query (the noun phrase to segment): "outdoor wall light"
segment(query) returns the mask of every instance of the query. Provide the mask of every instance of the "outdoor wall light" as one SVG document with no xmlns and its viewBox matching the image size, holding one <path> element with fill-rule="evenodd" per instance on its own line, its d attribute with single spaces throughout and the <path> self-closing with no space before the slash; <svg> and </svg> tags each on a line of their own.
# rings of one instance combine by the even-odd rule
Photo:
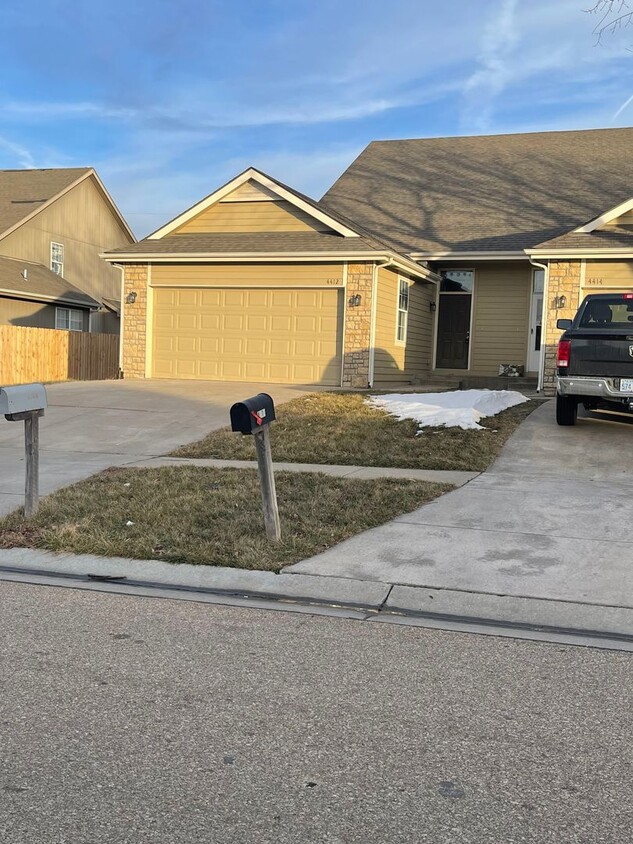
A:
<svg viewBox="0 0 633 844">
<path fill-rule="evenodd" d="M 355 294 L 349 298 L 348 303 L 350 307 L 356 307 L 360 306 L 362 299 L 360 294 Z"/>
<path fill-rule="evenodd" d="M 566 297 L 565 295 L 561 295 L 555 298 L 555 305 L 556 309 L 562 309 L 566 307 L 567 301 Z"/>
<path fill-rule="evenodd" d="M 437 308 L 437 303 L 434 301 L 430 301 L 429 305 L 429 309 L 431 313 L 432 313 L 436 312 Z"/>
<path fill-rule="evenodd" d="M 133 291 L 129 293 L 128 293 L 125 300 L 127 304 L 134 304 L 137 298 L 137 293 Z"/>
</svg>

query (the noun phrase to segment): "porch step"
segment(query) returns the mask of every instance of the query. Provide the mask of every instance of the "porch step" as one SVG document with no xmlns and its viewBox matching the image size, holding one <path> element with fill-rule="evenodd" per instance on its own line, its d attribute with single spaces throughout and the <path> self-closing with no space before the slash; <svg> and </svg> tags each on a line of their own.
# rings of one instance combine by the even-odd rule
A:
<svg viewBox="0 0 633 844">
<path fill-rule="evenodd" d="M 537 379 L 528 377 L 479 376 L 467 376 L 460 379 L 459 384 L 459 390 L 474 389 L 481 389 L 502 390 L 535 391 L 537 387 Z"/>
</svg>

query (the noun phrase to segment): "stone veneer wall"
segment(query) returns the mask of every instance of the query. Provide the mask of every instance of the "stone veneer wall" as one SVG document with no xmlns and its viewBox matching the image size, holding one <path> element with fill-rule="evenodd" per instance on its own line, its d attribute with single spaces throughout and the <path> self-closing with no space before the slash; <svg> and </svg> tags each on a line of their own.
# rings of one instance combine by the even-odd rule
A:
<svg viewBox="0 0 633 844">
<path fill-rule="evenodd" d="M 580 303 L 581 261 L 551 261 L 549 267 L 549 277 L 548 296 L 544 336 L 545 350 L 544 391 L 545 395 L 555 395 L 556 360 L 557 346 L 562 333 L 556 326 L 557 319 L 573 319 Z M 557 309 L 555 301 L 558 296 L 566 296 L 566 307 Z"/>
<path fill-rule="evenodd" d="M 371 336 L 371 320 L 373 285 L 373 264 L 350 264 L 348 267 L 346 296 L 347 301 L 344 331 L 344 350 L 342 386 L 353 388 L 367 388 L 369 380 L 369 367 Z M 348 300 L 357 294 L 361 295 L 361 304 L 356 307 L 351 307 Z"/>
<path fill-rule="evenodd" d="M 124 269 L 123 317 L 121 329 L 123 333 L 123 343 L 122 366 L 124 378 L 129 379 L 144 378 L 146 362 L 146 332 L 148 271 L 148 264 L 129 264 Z M 128 294 L 134 291 L 137 295 L 136 301 L 132 305 L 125 301 Z"/>
</svg>

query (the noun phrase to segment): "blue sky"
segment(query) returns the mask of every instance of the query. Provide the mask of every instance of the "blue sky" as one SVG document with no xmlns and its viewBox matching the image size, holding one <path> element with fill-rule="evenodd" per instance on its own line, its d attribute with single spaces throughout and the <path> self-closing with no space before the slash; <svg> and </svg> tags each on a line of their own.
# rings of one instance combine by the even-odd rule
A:
<svg viewBox="0 0 633 844">
<path fill-rule="evenodd" d="M 157 227 L 251 164 L 317 198 L 372 139 L 622 126 L 633 125 L 633 27 L 594 45 L 595 18 L 583 12 L 594 0 L 266 0 L 107 0 L 37 0 L 37 14 L 22 0 L 4 0 L 3 11 L 4 40 L 0 58 L 0 168 L 94 165 L 138 236 Z"/>
</svg>

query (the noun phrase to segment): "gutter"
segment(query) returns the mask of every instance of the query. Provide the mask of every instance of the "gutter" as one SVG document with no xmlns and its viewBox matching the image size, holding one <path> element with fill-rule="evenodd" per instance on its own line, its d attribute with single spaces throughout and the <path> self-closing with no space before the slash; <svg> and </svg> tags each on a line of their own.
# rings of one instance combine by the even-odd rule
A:
<svg viewBox="0 0 633 844">
<path fill-rule="evenodd" d="M 45 303 L 51 303 L 67 305 L 72 305 L 90 310 L 95 312 L 99 310 L 101 305 L 94 300 L 92 300 L 94 304 L 64 297 L 54 296 L 49 296 L 42 294 L 30 293 L 23 291 L 17 291 L 9 289 L 0 288 L 0 294 L 4 294 L 12 297 L 27 301 L 41 301 Z"/>
<path fill-rule="evenodd" d="M 112 253 L 104 252 L 99 255 L 104 260 L 115 265 L 120 262 L 147 263 L 245 263 L 261 261 L 266 262 L 292 263 L 302 261 L 323 261 L 350 262 L 385 261 L 429 282 L 438 283 L 441 279 L 433 271 L 403 257 L 390 252 L 340 253 L 308 252 L 294 253 L 233 253 Z"/>
<path fill-rule="evenodd" d="M 373 388 L 375 365 L 375 340 L 377 313 L 378 272 L 380 268 L 388 266 L 393 262 L 388 259 L 380 263 L 375 263 L 373 267 L 372 286 L 372 301 L 370 321 L 370 340 L 368 370 L 368 387 Z"/>
</svg>

